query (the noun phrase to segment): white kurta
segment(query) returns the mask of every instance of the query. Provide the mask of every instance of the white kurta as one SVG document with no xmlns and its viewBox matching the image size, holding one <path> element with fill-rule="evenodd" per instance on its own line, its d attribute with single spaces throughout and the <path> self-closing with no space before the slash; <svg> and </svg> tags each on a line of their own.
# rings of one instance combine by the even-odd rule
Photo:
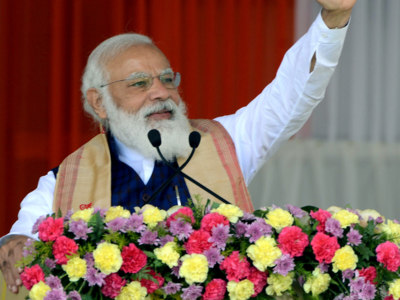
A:
<svg viewBox="0 0 400 300">
<path fill-rule="evenodd" d="M 215 119 L 223 125 L 234 141 L 240 166 L 247 184 L 251 181 L 257 172 L 279 147 L 301 128 L 309 117 L 313 109 L 323 98 L 329 81 L 338 62 L 348 27 L 332 30 L 327 28 L 320 14 L 309 30 L 285 55 L 275 79 L 263 90 L 261 94 L 245 107 L 238 110 L 235 114 L 221 117 Z M 37 238 L 37 235 L 32 235 L 31 230 L 34 223 L 41 215 L 52 214 L 53 196 L 56 181 L 52 171 L 40 178 L 37 189 L 27 195 L 22 202 L 17 222 L 12 226 L 10 234 L 19 234 Z M 124 146 L 121 142 L 117 141 L 117 150 L 120 160 L 133 168 L 145 183 L 147 183 L 153 171 L 154 161 L 143 158 L 141 154 Z M 314 70 L 310 73 L 310 62 L 315 52 L 317 60 Z"/>
</svg>

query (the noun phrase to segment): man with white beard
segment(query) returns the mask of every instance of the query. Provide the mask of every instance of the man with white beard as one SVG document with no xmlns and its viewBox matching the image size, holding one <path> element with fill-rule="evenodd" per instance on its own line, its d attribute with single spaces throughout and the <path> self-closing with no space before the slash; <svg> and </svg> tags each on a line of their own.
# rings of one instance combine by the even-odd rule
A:
<svg viewBox="0 0 400 300">
<path fill-rule="evenodd" d="M 175 167 L 180 166 L 191 151 L 187 139 L 190 132 L 195 129 L 202 134 L 202 142 L 185 172 L 233 203 L 248 211 L 253 209 L 246 186 L 269 157 L 306 122 L 314 107 L 322 100 L 326 87 L 339 59 L 347 29 L 346 25 L 356 0 L 317 0 L 324 8 L 306 35 L 287 52 L 274 81 L 255 99 L 246 107 L 239 110 L 234 115 L 221 117 L 214 120 L 188 120 L 185 115 L 185 106 L 178 93 L 180 75 L 174 72 L 164 54 L 145 36 L 133 34 L 115 36 L 103 42 L 90 55 L 82 81 L 85 110 L 102 125 L 104 131 L 65 159 L 61 165 L 40 179 L 38 187 L 23 200 L 18 220 L 11 229 L 11 235 L 2 238 L 0 245 L 0 265 L 9 289 L 16 293 L 22 283 L 14 264 L 21 258 L 23 245 L 28 237 L 37 238 L 31 231 L 34 223 L 39 217 L 60 210 L 65 214 L 68 210 L 99 206 L 103 208 L 120 205 L 132 211 L 135 206 L 142 206 L 173 171 L 159 160 L 158 154 L 148 141 L 147 134 L 150 129 L 156 128 L 161 132 L 162 140 L 161 151 Z M 169 187 L 157 196 L 152 204 L 165 209 L 177 204 L 175 186 L 184 205 L 191 195 L 201 193 L 205 199 L 216 200 L 208 194 L 204 194 L 181 176 L 176 176 Z"/>
</svg>

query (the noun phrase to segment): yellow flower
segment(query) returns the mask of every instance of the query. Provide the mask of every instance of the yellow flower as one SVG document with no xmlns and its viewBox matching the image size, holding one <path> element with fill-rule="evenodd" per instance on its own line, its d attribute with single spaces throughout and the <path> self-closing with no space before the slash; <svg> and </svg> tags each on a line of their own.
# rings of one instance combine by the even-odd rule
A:
<svg viewBox="0 0 400 300">
<path fill-rule="evenodd" d="M 133 281 L 129 283 L 129 284 L 122 288 L 121 293 L 114 299 L 119 300 L 144 300 L 147 294 L 147 290 L 146 288 L 141 286 L 140 282 L 136 281 Z"/>
<path fill-rule="evenodd" d="M 321 275 L 320 268 L 316 268 L 313 272 L 313 276 L 308 278 L 306 282 L 303 287 L 305 292 L 309 294 L 311 290 L 313 296 L 317 296 L 322 293 L 326 291 L 328 289 L 331 278 L 328 273 L 322 274 Z"/>
<path fill-rule="evenodd" d="M 346 245 L 336 251 L 334 256 L 332 260 L 333 266 L 333 271 L 337 273 L 338 270 L 343 271 L 347 269 L 352 269 L 353 271 L 356 267 L 358 261 L 358 257 L 355 253 L 353 249 L 348 245 Z"/>
<path fill-rule="evenodd" d="M 270 225 L 274 228 L 275 228 L 278 233 L 285 227 L 291 226 L 293 224 L 294 220 L 293 216 L 287 211 L 284 210 L 280 208 L 278 208 L 269 212 L 266 216 L 266 223 Z"/>
<path fill-rule="evenodd" d="M 82 220 L 86 222 L 88 222 L 92 216 L 94 211 L 94 209 L 93 208 L 90 208 L 82 210 L 76 212 L 71 216 L 71 220 L 78 221 L 78 220 Z"/>
<path fill-rule="evenodd" d="M 117 245 L 105 242 L 98 245 L 95 251 L 93 251 L 93 255 L 96 268 L 100 269 L 100 271 L 107 275 L 119 271 L 123 261 L 122 260 L 121 253 Z"/>
<path fill-rule="evenodd" d="M 232 300 L 246 300 L 250 298 L 254 293 L 254 285 L 250 280 L 246 279 L 239 282 L 231 281 L 228 282 L 227 289 L 229 293 L 229 298 Z"/>
<path fill-rule="evenodd" d="M 253 260 L 254 266 L 259 270 L 263 272 L 265 271 L 267 267 L 271 267 L 275 266 L 275 260 L 281 257 L 282 253 L 280 249 L 276 246 L 276 242 L 273 238 L 269 237 L 262 236 L 261 238 L 256 241 L 254 245 L 249 246 L 246 251 L 249 258 Z"/>
<path fill-rule="evenodd" d="M 386 225 L 382 223 L 380 226 L 380 228 L 382 232 L 388 235 L 388 237 L 392 239 L 391 241 L 397 244 L 400 244 L 400 224 L 398 224 L 392 221 L 393 220 L 388 220 Z"/>
<path fill-rule="evenodd" d="M 47 292 L 51 290 L 51 288 L 42 281 L 38 282 L 40 283 L 35 284 L 32 288 L 29 293 L 29 298 L 32 300 L 43 300 L 46 295 Z"/>
<path fill-rule="evenodd" d="M 122 218 L 128 219 L 131 215 L 130 211 L 125 209 L 121 206 L 115 206 L 117 207 L 112 207 L 106 212 L 105 221 L 106 223 L 111 221 L 119 217 Z"/>
<path fill-rule="evenodd" d="M 358 210 L 358 211 L 361 216 L 363 220 L 360 220 L 360 224 L 364 229 L 368 224 L 369 217 L 372 217 L 374 220 L 378 218 L 379 217 L 381 217 L 384 222 L 385 218 L 385 217 L 381 215 L 380 214 L 380 213 L 375 210 L 371 209 L 367 209 L 362 211 L 360 210 Z"/>
<path fill-rule="evenodd" d="M 268 285 L 266 289 L 266 293 L 271 296 L 275 294 L 278 296 L 281 296 L 283 292 L 290 290 L 292 286 L 294 276 L 294 272 L 289 272 L 288 276 L 284 276 L 279 274 L 272 273 L 267 279 Z"/>
<path fill-rule="evenodd" d="M 143 221 L 150 229 L 155 227 L 157 224 L 165 219 L 167 215 L 166 211 L 162 210 L 160 210 L 156 207 L 150 207 L 143 212 Z"/>
<path fill-rule="evenodd" d="M 196 282 L 199 283 L 203 283 L 207 278 L 209 267 L 207 259 L 203 254 L 193 254 L 189 255 L 185 255 L 180 259 L 183 261 L 179 271 L 179 276 L 185 278 L 186 282 L 190 285 Z"/>
<path fill-rule="evenodd" d="M 400 279 L 396 279 L 395 281 L 389 283 L 389 294 L 394 296 L 392 297 L 397 300 L 398 299 L 400 298 Z"/>
<path fill-rule="evenodd" d="M 243 217 L 243 211 L 237 206 L 229 204 L 220 204 L 218 208 L 210 210 L 212 211 L 210 212 L 216 212 L 224 216 L 232 223 L 237 223 L 239 217 Z"/>
<path fill-rule="evenodd" d="M 173 267 L 178 266 L 178 261 L 180 256 L 178 252 L 175 250 L 177 246 L 175 242 L 167 242 L 163 247 L 157 248 L 153 251 L 157 258 L 167 265 L 171 268 Z"/>
<path fill-rule="evenodd" d="M 359 217 L 355 214 L 347 210 L 342 210 L 338 212 L 337 212 L 332 215 L 332 219 L 333 218 L 339 221 L 341 225 L 341 228 L 345 228 L 351 225 L 351 224 L 355 224 L 359 223 Z"/>
<path fill-rule="evenodd" d="M 81 278 L 86 275 L 87 267 L 86 261 L 82 259 L 79 257 L 74 257 L 68 261 L 66 265 L 62 265 L 63 270 L 66 271 L 67 275 L 68 275 L 71 282 L 73 282 L 77 281 Z"/>
</svg>

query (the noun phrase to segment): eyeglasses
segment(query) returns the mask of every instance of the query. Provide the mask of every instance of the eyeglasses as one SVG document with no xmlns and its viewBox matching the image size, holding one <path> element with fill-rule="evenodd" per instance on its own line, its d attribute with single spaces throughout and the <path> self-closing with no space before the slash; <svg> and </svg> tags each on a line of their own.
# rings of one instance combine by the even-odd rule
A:
<svg viewBox="0 0 400 300">
<path fill-rule="evenodd" d="M 114 83 L 121 82 L 125 82 L 131 91 L 135 93 L 142 92 L 148 90 L 153 85 L 154 78 L 158 78 L 165 88 L 170 89 L 174 89 L 178 87 L 180 83 L 181 79 L 180 73 L 176 72 L 170 72 L 151 77 L 145 73 L 141 74 L 136 74 L 125 79 L 119 80 L 109 83 L 100 86 L 101 88 Z"/>
</svg>

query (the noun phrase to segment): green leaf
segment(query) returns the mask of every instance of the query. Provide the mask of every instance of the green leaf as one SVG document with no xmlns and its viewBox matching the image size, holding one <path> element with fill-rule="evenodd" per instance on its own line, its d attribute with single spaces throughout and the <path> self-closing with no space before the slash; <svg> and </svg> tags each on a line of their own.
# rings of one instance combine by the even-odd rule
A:
<svg viewBox="0 0 400 300">
<path fill-rule="evenodd" d="M 81 299 L 84 300 L 94 300 L 94 298 L 89 294 L 84 294 L 86 295 L 81 295 Z"/>
<path fill-rule="evenodd" d="M 220 203 L 213 202 L 211 206 L 211 209 L 217 209 L 220 205 Z"/>
<path fill-rule="evenodd" d="M 366 245 L 362 244 L 359 245 L 354 247 L 355 250 L 362 256 L 362 260 L 367 261 L 369 260 L 371 256 L 375 256 L 374 252 L 371 251 Z"/>
<path fill-rule="evenodd" d="M 89 236 L 91 240 L 92 241 L 96 243 L 101 241 L 104 231 L 104 223 L 100 215 L 100 212 L 95 213 L 90 219 L 88 223 L 88 227 L 92 227 L 93 229 L 93 233 L 90 233 Z"/>
<path fill-rule="evenodd" d="M 150 251 L 142 250 L 147 256 L 148 258 L 157 259 L 157 257 L 154 253 Z"/>
<path fill-rule="evenodd" d="M 319 208 L 314 206 L 308 205 L 309 206 L 305 206 L 301 207 L 301 209 L 309 213 L 312 211 L 316 212 L 316 210 L 317 212 Z"/>
<path fill-rule="evenodd" d="M 58 208 L 57 218 L 61 218 L 62 216 L 62 212 L 60 207 L 59 210 Z"/>
</svg>

